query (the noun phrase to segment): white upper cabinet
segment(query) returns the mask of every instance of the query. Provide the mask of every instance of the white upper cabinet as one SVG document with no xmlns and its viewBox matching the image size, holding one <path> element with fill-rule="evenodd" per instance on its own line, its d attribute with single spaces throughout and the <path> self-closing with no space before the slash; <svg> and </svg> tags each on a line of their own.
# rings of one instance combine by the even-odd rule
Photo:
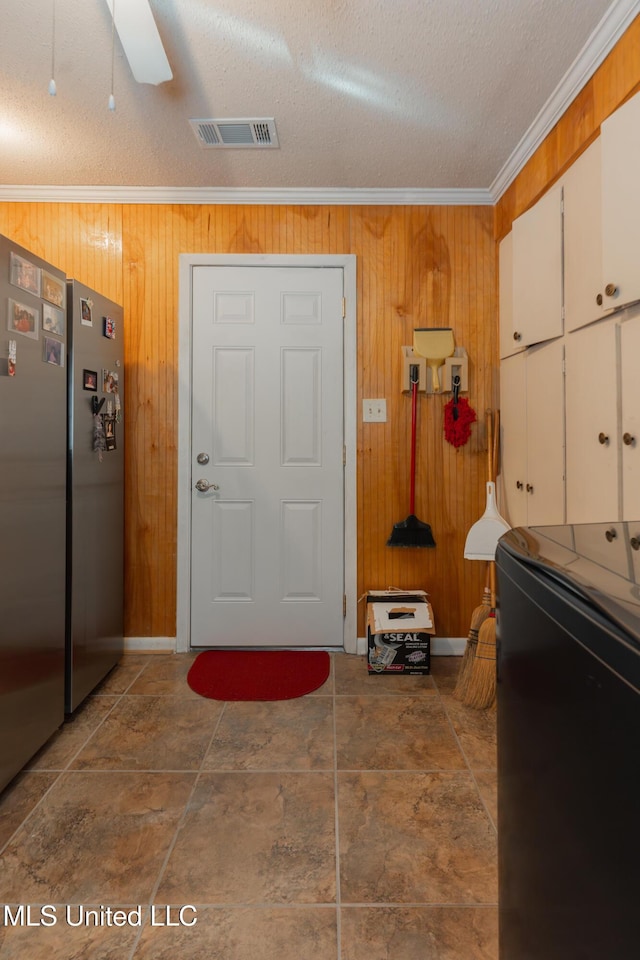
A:
<svg viewBox="0 0 640 960">
<path fill-rule="evenodd" d="M 601 141 L 599 137 L 574 163 L 567 172 L 563 180 L 564 196 L 564 299 L 566 332 L 575 330 L 600 318 L 611 309 L 612 303 L 604 294 L 602 258 L 601 157 Z"/>
<path fill-rule="evenodd" d="M 513 236 L 511 232 L 500 242 L 499 249 L 499 318 L 500 340 L 500 357 L 504 358 L 524 349 L 524 345 L 515 336 L 513 301 Z"/>
<path fill-rule="evenodd" d="M 532 207 L 513 222 L 513 335 L 520 346 L 527 346 L 563 335 L 562 214 L 562 185 L 555 185 Z"/>
<path fill-rule="evenodd" d="M 605 306 L 616 307 L 640 300 L 640 95 L 636 94 L 601 124 L 602 166 L 602 256 Z"/>
</svg>

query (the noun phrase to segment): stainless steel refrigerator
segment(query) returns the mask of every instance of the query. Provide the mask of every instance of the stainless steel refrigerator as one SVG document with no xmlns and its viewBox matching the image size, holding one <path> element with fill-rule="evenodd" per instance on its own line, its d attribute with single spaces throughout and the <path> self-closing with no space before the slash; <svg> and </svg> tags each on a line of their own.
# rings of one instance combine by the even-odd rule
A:
<svg viewBox="0 0 640 960">
<path fill-rule="evenodd" d="M 0 237 L 0 789 L 5 786 L 64 720 L 66 435 L 67 419 L 67 384 L 66 277 L 61 271 L 5 237 Z"/>
<path fill-rule="evenodd" d="M 124 454 L 123 412 L 124 401 L 122 308 L 95 291 L 71 279 L 67 284 L 69 347 L 69 388 L 67 550 L 67 609 L 65 711 L 71 714 L 118 661 L 123 652 L 123 598 Z"/>
</svg>

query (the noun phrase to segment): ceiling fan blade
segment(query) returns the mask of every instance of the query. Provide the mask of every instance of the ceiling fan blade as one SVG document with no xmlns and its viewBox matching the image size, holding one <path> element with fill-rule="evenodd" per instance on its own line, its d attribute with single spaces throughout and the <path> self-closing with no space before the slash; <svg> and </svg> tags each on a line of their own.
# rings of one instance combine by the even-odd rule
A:
<svg viewBox="0 0 640 960">
<path fill-rule="evenodd" d="M 115 4 L 115 27 L 136 82 L 156 85 L 171 80 L 173 75 L 148 0 L 121 0 Z M 105 0 L 113 17 L 113 0 Z"/>
</svg>

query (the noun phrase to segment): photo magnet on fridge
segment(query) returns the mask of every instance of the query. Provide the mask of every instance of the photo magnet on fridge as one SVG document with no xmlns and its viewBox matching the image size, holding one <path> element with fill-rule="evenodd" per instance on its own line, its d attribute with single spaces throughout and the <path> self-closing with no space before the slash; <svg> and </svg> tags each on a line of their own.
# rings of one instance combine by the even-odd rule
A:
<svg viewBox="0 0 640 960">
<path fill-rule="evenodd" d="M 116 327 L 115 320 L 109 317 L 103 317 L 103 335 L 110 339 L 115 339 L 116 333 Z"/>
<path fill-rule="evenodd" d="M 93 303 L 91 299 L 80 298 L 81 318 L 81 325 L 92 327 L 93 325 L 92 313 Z"/>
<path fill-rule="evenodd" d="M 108 416 L 104 415 L 103 418 L 106 447 L 106 451 L 115 450 L 116 448 L 116 443 L 115 420 L 114 416 Z"/>
<path fill-rule="evenodd" d="M 83 390 L 85 390 L 97 392 L 97 382 L 98 376 L 96 371 L 84 369 L 83 372 Z"/>
</svg>

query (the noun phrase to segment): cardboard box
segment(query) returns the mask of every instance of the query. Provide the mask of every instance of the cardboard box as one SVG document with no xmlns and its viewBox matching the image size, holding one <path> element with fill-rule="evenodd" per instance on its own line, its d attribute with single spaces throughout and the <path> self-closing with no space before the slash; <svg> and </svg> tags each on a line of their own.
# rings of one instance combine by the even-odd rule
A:
<svg viewBox="0 0 640 960">
<path fill-rule="evenodd" d="M 433 612 L 424 590 L 409 591 L 370 591 L 367 595 L 368 674 L 381 674 L 428 675 L 430 671 L 430 647 L 431 637 L 435 632 Z"/>
</svg>

